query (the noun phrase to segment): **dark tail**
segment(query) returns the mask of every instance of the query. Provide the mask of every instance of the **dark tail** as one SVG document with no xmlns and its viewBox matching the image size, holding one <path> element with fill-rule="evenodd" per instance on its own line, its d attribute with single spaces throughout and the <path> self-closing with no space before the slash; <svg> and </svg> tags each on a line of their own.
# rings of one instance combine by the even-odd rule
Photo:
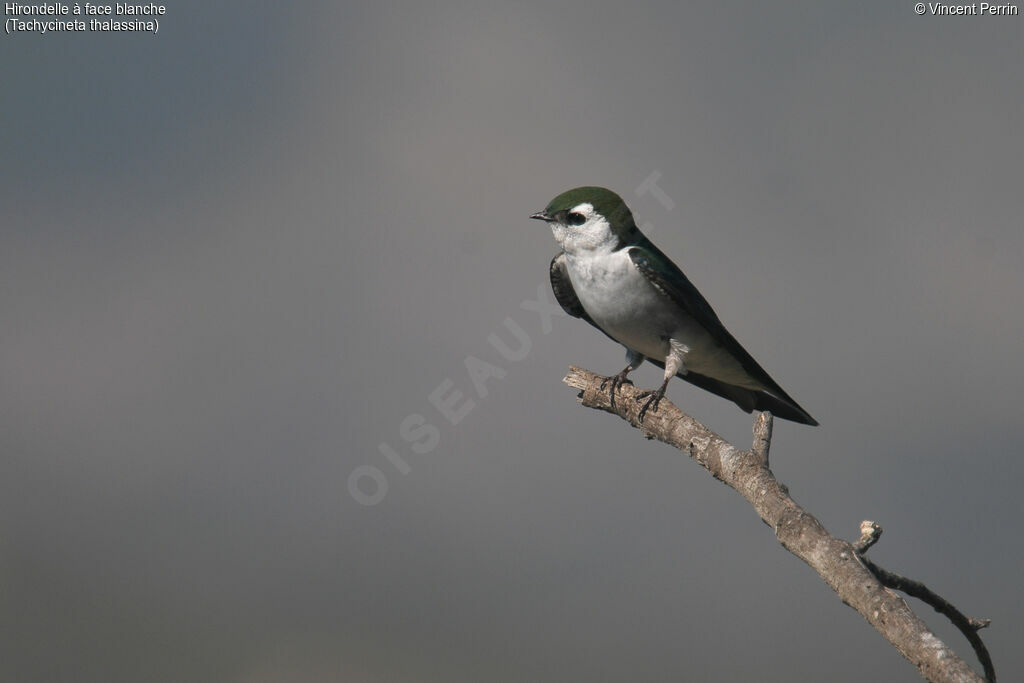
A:
<svg viewBox="0 0 1024 683">
<path fill-rule="evenodd" d="M 773 416 L 799 423 L 813 426 L 817 426 L 818 422 L 785 393 L 780 390 L 781 396 L 777 396 L 768 393 L 727 384 L 706 376 L 691 372 L 684 375 L 678 375 L 685 380 L 704 389 L 734 402 L 748 414 L 754 410 L 771 412 Z"/>
<path fill-rule="evenodd" d="M 691 371 L 684 375 L 680 373 L 678 376 L 694 385 L 731 401 L 748 413 L 754 410 L 771 412 L 773 416 L 798 423 L 817 426 L 818 422 L 804 410 L 779 387 L 777 395 L 724 383 L 718 380 Z M 664 369 L 664 364 L 648 357 L 647 360 Z"/>
</svg>

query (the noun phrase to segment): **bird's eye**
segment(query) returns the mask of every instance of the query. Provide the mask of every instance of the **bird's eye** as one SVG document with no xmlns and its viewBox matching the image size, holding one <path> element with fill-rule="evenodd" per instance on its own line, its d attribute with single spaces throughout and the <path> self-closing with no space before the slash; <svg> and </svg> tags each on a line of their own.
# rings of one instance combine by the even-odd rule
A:
<svg viewBox="0 0 1024 683">
<path fill-rule="evenodd" d="M 575 212 L 571 212 L 567 214 L 566 220 L 568 225 L 576 226 L 581 225 L 585 223 L 586 219 L 584 215 L 580 213 Z"/>
</svg>

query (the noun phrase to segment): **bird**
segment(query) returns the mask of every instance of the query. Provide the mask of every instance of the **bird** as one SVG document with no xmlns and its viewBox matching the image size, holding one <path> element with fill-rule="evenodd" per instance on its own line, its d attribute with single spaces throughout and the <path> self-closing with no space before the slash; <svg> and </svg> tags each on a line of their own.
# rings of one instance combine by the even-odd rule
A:
<svg viewBox="0 0 1024 683">
<path fill-rule="evenodd" d="M 529 217 L 547 223 L 561 248 L 550 263 L 550 283 L 557 302 L 568 315 L 586 321 L 626 349 L 626 368 L 603 383 L 601 389 L 610 381 L 611 402 L 630 373 L 647 360 L 664 370 L 664 380 L 657 390 L 640 392 L 636 400 L 644 402 L 637 416 L 641 424 L 649 411 L 656 412 L 671 379 L 675 376 L 733 402 L 745 412 L 768 411 L 779 418 L 814 426 L 819 423 L 793 399 L 764 370 L 725 327 L 709 304 L 681 270 L 640 231 L 628 206 L 617 193 L 602 187 L 584 185 L 559 194 L 542 210 Z"/>
</svg>

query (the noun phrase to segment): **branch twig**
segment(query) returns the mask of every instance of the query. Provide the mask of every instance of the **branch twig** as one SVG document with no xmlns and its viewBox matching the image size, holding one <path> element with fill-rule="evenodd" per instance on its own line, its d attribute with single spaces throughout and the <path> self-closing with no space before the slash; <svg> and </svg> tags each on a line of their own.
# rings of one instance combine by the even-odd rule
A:
<svg viewBox="0 0 1024 683">
<path fill-rule="evenodd" d="M 867 558 L 864 553 L 879 540 L 883 530 L 880 525 L 867 519 L 860 524 L 861 537 L 854 545 L 854 549 L 864 564 L 878 579 L 886 587 L 901 591 L 921 600 L 946 617 L 958 628 L 972 646 L 985 671 L 986 680 L 995 682 L 996 678 L 994 667 L 989 654 L 977 631 L 986 627 L 992 622 L 988 619 L 968 618 L 953 605 L 920 582 L 882 568 Z"/>
<path fill-rule="evenodd" d="M 860 559 L 882 584 L 889 588 L 901 591 L 923 601 L 948 618 L 961 632 L 970 643 L 985 671 L 986 680 L 994 682 L 996 677 L 992 661 L 986 647 L 977 632 L 991 623 L 989 619 L 968 618 L 953 605 L 920 582 L 906 577 L 878 566 L 872 561 L 862 555 Z"/>
<path fill-rule="evenodd" d="M 773 426 L 773 419 L 770 412 L 759 412 L 755 420 L 753 430 L 754 436 L 752 448 L 752 452 L 763 464 L 765 468 L 769 468 L 769 454 L 771 442 Z"/>
<path fill-rule="evenodd" d="M 750 502 L 763 521 L 771 527 L 782 545 L 813 568 L 847 605 L 856 610 L 931 682 L 962 682 L 983 680 L 929 629 L 900 596 L 887 588 L 877 572 L 884 572 L 862 555 L 878 538 L 882 528 L 862 528 L 862 537 L 856 546 L 827 532 L 818 520 L 792 500 L 786 487 L 779 482 L 767 467 L 771 435 L 771 417 L 762 413 L 755 422 L 755 436 L 752 450 L 739 450 L 664 398 L 656 412 L 647 414 L 643 423 L 638 422 L 637 389 L 627 383 L 617 388 L 618 400 L 612 405 L 608 390 L 600 388 L 605 377 L 571 366 L 564 383 L 579 390 L 582 405 L 618 415 L 642 432 L 645 437 L 658 439 L 687 453 L 715 477 L 734 489 Z M 982 659 L 989 680 L 996 680 L 989 660 Z M 971 622 L 973 637 L 980 621 Z"/>
<path fill-rule="evenodd" d="M 883 531 L 882 527 L 873 521 L 865 520 L 860 524 L 861 537 L 854 545 L 854 551 L 863 556 L 864 553 L 878 541 Z"/>
</svg>

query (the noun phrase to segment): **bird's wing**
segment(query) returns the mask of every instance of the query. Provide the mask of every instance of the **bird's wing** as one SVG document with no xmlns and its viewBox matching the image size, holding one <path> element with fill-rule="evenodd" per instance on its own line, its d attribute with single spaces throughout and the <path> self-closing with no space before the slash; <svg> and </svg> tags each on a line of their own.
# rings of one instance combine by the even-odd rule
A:
<svg viewBox="0 0 1024 683">
<path fill-rule="evenodd" d="M 710 305 L 677 266 L 645 237 L 642 242 L 626 248 L 636 269 L 645 276 L 653 287 L 699 323 L 712 337 L 721 346 L 738 361 L 747 373 L 766 388 L 768 392 L 797 411 L 801 421 L 811 424 L 817 424 L 767 373 L 725 328 Z M 737 391 L 727 389 L 717 379 L 700 377 L 690 380 L 699 386 L 735 401 L 749 412 L 747 405 L 761 409 L 772 409 L 767 406 L 762 408 L 752 399 L 731 395 Z M 781 416 L 780 405 L 771 411 Z M 743 392 L 750 391 L 736 387 Z M 683 374 L 684 379 L 692 379 Z"/>
<path fill-rule="evenodd" d="M 701 325 L 721 344 L 726 347 L 730 340 L 744 356 L 746 353 L 725 329 L 712 308 L 700 293 L 676 265 L 646 238 L 643 243 L 628 247 L 628 253 L 634 265 L 640 273 L 644 275 L 655 289 L 668 298 Z"/>
</svg>

